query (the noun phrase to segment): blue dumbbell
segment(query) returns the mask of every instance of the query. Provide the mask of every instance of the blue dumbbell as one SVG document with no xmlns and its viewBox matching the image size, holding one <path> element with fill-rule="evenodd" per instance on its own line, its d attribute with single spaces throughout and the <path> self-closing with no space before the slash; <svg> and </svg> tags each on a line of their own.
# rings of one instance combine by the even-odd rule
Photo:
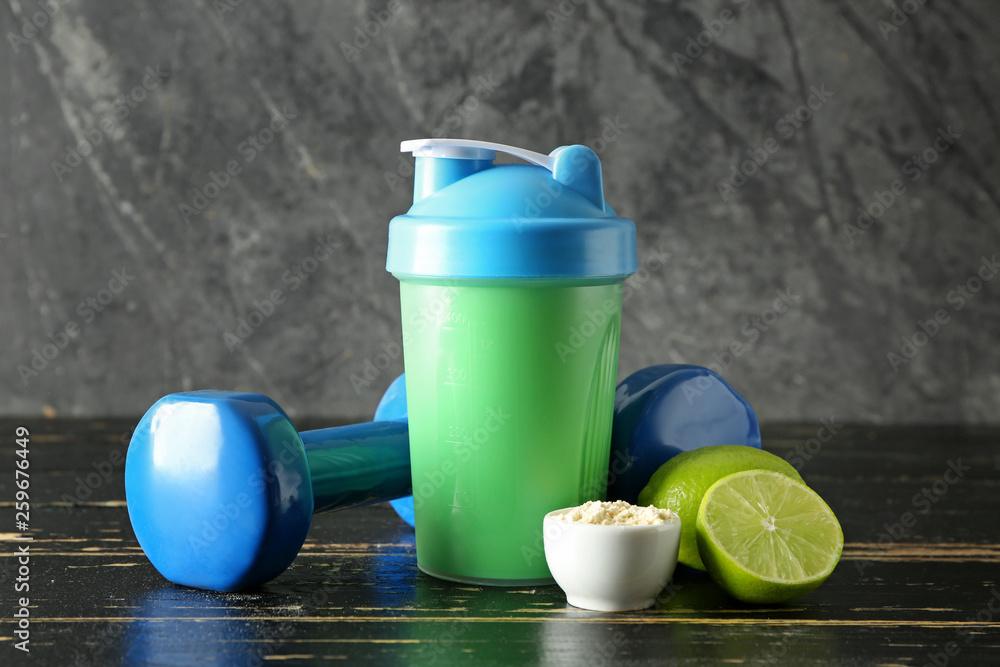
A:
<svg viewBox="0 0 1000 667">
<path fill-rule="evenodd" d="M 134 431 L 126 459 L 125 481 L 128 512 L 137 540 L 154 567 L 167 579 L 181 585 L 219 591 L 241 590 L 262 584 L 281 574 L 290 565 L 304 542 L 313 514 L 394 499 L 410 494 L 411 484 L 404 393 L 387 393 L 374 422 L 297 433 L 284 411 L 270 399 L 257 394 L 217 391 L 200 391 L 167 395 L 150 408 Z M 399 414 L 398 400 L 403 400 L 402 421 L 392 416 Z M 392 387 L 402 386 L 402 377 Z"/>
</svg>

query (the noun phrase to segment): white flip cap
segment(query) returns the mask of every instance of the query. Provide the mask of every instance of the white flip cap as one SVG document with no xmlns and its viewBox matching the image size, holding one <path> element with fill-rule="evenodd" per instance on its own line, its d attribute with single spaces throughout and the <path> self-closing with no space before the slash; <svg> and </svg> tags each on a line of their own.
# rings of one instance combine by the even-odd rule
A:
<svg viewBox="0 0 1000 667">
<path fill-rule="evenodd" d="M 491 142 L 472 140 L 441 138 L 428 138 L 403 141 L 400 146 L 401 152 L 411 153 L 416 157 L 423 157 L 486 160 L 494 160 L 496 152 L 502 152 L 513 156 L 552 171 L 555 163 L 554 157 L 512 146 Z"/>
</svg>

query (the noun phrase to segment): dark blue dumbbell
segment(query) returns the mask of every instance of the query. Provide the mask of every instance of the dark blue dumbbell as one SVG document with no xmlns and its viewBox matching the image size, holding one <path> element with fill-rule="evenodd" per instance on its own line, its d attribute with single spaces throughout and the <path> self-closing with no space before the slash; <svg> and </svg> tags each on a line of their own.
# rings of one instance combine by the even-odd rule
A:
<svg viewBox="0 0 1000 667">
<path fill-rule="evenodd" d="M 735 444 L 761 448 L 761 437 L 757 418 L 749 403 L 714 371 L 700 366 L 681 364 L 668 364 L 648 367 L 635 372 L 617 386 L 613 422 L 608 497 L 636 503 L 639 494 L 659 467 L 668 460 L 681 452 L 712 445 Z"/>
</svg>

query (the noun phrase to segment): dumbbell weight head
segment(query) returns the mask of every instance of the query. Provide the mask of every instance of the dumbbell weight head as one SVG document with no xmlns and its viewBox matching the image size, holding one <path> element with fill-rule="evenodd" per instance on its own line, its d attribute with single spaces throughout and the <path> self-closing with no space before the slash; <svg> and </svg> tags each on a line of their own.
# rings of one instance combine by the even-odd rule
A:
<svg viewBox="0 0 1000 667">
<path fill-rule="evenodd" d="M 305 539 L 313 510 L 313 494 L 308 463 L 300 437 L 282 409 L 269 398 L 256 394 L 216 391 L 199 391 L 167 395 L 151 407 L 134 431 L 126 460 L 126 492 L 129 515 L 136 537 L 150 561 L 169 580 L 183 585 L 214 590 L 237 590 L 255 586 L 280 574 L 294 558 Z"/>
<path fill-rule="evenodd" d="M 129 514 L 136 537 L 151 563 L 169 580 L 182 585 L 218 591 L 241 590 L 259 585 L 282 573 L 294 559 L 305 540 L 313 513 L 396 499 L 411 492 L 406 421 L 382 421 L 297 433 L 284 411 L 272 399 L 256 394 L 219 391 L 199 391 L 168 395 L 152 406 L 134 430 L 126 461 L 126 493 Z"/>
<path fill-rule="evenodd" d="M 635 372 L 622 381 L 616 389 L 609 474 L 608 498 L 636 503 L 639 494 L 659 467 L 675 455 L 700 447 L 724 444 L 735 444 L 761 448 L 761 437 L 757 418 L 749 403 L 718 374 L 705 367 L 683 364 L 668 364 L 648 367 Z"/>
</svg>

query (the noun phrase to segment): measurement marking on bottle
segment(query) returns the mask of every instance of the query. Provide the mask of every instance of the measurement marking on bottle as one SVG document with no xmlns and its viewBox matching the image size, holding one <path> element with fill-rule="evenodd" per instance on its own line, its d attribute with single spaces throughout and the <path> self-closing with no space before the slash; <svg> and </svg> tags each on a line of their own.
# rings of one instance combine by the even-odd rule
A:
<svg viewBox="0 0 1000 667">
<path fill-rule="evenodd" d="M 444 317 L 444 323 L 442 328 L 458 328 L 468 330 L 469 328 L 469 322 L 465 315 L 462 313 L 452 311 L 445 314 Z"/>
<path fill-rule="evenodd" d="M 447 367 L 445 370 L 445 384 L 463 386 L 467 385 L 469 378 L 469 374 L 467 370 L 463 368 Z"/>
<path fill-rule="evenodd" d="M 464 426 L 450 425 L 447 428 L 447 437 L 444 442 L 457 445 L 465 445 L 469 443 L 468 429 Z"/>
</svg>

